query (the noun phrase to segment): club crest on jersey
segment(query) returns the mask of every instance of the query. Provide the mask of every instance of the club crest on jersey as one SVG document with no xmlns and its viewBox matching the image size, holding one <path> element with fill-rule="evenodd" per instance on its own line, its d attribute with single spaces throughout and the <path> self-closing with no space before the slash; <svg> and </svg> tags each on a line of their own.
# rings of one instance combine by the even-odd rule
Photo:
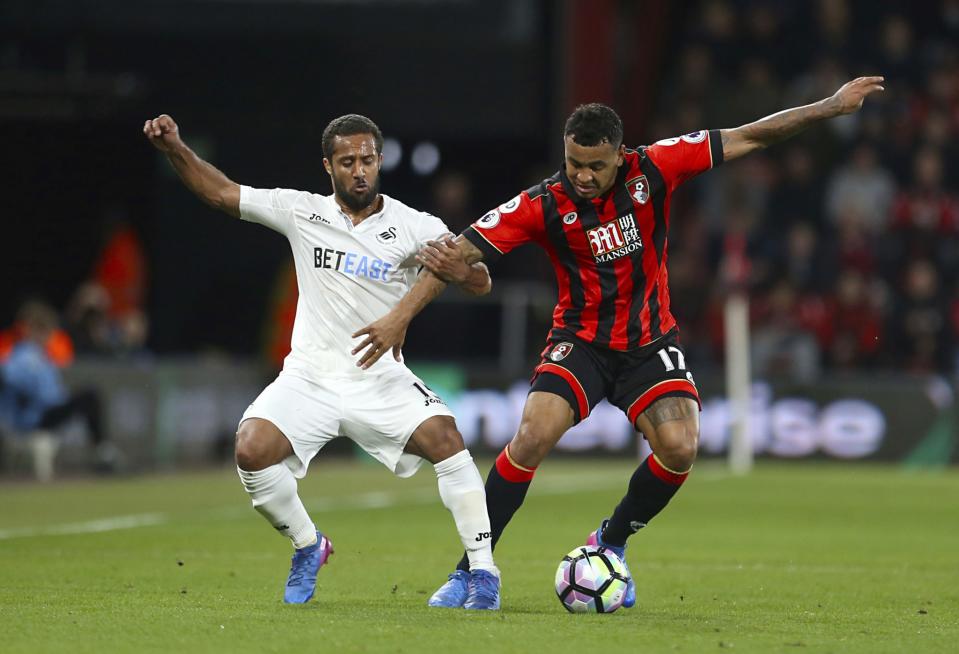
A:
<svg viewBox="0 0 959 654">
<path fill-rule="evenodd" d="M 484 229 L 490 229 L 494 227 L 499 223 L 501 217 L 500 210 L 494 209 L 486 214 L 477 221 L 476 225 Z"/>
<path fill-rule="evenodd" d="M 570 225 L 575 223 L 578 218 L 578 214 L 574 211 L 575 212 L 570 212 L 566 214 L 562 217 L 563 224 Z"/>
<path fill-rule="evenodd" d="M 521 195 L 518 195 L 513 198 L 507 202 L 499 206 L 499 211 L 504 214 L 511 213 L 516 210 L 519 206 L 521 201 Z"/>
<path fill-rule="evenodd" d="M 563 360 L 570 354 L 574 346 L 571 342 L 561 342 L 555 346 L 549 354 L 550 361 L 557 362 Z"/>
<path fill-rule="evenodd" d="M 396 239 L 396 226 L 391 226 L 386 230 L 381 232 L 376 235 L 376 240 L 381 243 L 385 244 Z"/>
<path fill-rule="evenodd" d="M 597 262 L 608 262 L 642 249 L 643 243 L 633 213 L 629 213 L 614 220 L 589 230 L 587 234 L 593 254 Z"/>
<path fill-rule="evenodd" d="M 644 175 L 625 182 L 631 197 L 639 204 L 646 204 L 649 198 L 649 184 L 646 176 Z"/>
</svg>

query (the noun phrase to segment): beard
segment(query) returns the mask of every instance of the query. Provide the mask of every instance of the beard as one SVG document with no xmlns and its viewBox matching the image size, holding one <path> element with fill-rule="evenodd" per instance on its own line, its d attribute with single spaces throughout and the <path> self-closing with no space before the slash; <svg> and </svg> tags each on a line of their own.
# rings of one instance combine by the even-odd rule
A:
<svg viewBox="0 0 959 654">
<path fill-rule="evenodd" d="M 332 175 L 332 181 L 335 195 L 346 207 L 352 211 L 360 211 L 370 206 L 375 200 L 379 193 L 380 185 L 380 180 L 378 176 L 373 183 L 368 184 L 368 189 L 364 192 L 360 194 L 353 193 L 347 188 L 340 185 L 336 177 Z"/>
</svg>

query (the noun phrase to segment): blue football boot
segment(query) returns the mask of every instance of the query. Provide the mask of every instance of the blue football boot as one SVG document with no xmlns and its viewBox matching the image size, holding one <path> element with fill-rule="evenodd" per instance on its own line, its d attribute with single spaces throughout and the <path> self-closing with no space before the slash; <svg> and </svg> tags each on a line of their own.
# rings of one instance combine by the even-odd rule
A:
<svg viewBox="0 0 959 654">
<path fill-rule="evenodd" d="M 307 547 L 295 550 L 291 562 L 291 568 L 284 594 L 284 602 L 289 603 L 307 603 L 313 596 L 315 591 L 317 574 L 320 569 L 334 552 L 332 542 L 317 530 L 317 542 Z"/>
<path fill-rule="evenodd" d="M 462 608 L 476 610 L 498 610 L 500 606 L 500 578 L 492 572 L 482 569 L 473 571 L 469 574 L 468 593 Z"/>
<path fill-rule="evenodd" d="M 449 575 L 448 581 L 444 584 L 432 595 L 428 601 L 428 605 L 432 607 L 457 608 L 462 608 L 467 598 L 470 575 L 468 571 L 458 569 Z"/>
<path fill-rule="evenodd" d="M 590 534 L 585 544 L 605 548 L 615 553 L 621 559 L 629 574 L 629 578 L 622 606 L 625 608 L 630 608 L 634 606 L 636 601 L 636 589 L 634 580 L 625 559 L 625 553 L 626 545 L 620 546 L 614 546 L 604 543 L 602 539 L 602 533 L 609 520 L 603 520 L 599 528 Z"/>
</svg>

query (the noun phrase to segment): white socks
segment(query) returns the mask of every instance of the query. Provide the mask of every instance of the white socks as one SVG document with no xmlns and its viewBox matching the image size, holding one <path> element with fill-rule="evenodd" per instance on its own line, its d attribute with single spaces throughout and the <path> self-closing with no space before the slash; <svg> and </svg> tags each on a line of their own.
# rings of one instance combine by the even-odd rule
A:
<svg viewBox="0 0 959 654">
<path fill-rule="evenodd" d="M 316 529 L 297 494 L 297 481 L 289 469 L 285 464 L 281 463 L 256 471 L 247 471 L 237 468 L 238 474 L 245 489 L 251 497 L 254 508 L 266 518 L 275 529 L 291 539 L 295 548 L 302 549 L 316 542 Z"/>
<path fill-rule="evenodd" d="M 485 490 L 481 477 L 469 452 L 464 450 L 434 465 L 440 496 L 445 506 L 452 514 L 462 542 L 466 550 L 471 570 L 484 569 L 499 575 L 492 556 L 490 523 L 487 512 Z M 242 483 L 252 500 L 253 505 L 278 531 L 291 539 L 295 548 L 300 549 L 316 543 L 316 529 L 298 496 L 296 479 L 285 464 L 280 463 L 258 471 L 247 471 L 237 468 Z"/>
<path fill-rule="evenodd" d="M 481 477 L 468 450 L 464 450 L 434 465 L 440 496 L 445 506 L 452 514 L 462 542 L 466 550 L 471 570 L 481 569 L 490 571 L 499 576 L 499 572 L 494 564 L 492 556 L 490 521 L 487 512 L 485 490 Z"/>
</svg>

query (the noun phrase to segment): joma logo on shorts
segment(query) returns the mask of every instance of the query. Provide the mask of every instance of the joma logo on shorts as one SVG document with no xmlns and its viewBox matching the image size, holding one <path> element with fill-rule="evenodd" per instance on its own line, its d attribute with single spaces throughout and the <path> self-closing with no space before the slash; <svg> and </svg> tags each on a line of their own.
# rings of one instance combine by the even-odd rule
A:
<svg viewBox="0 0 959 654">
<path fill-rule="evenodd" d="M 475 542 L 480 542 L 485 539 L 491 539 L 491 533 L 489 532 L 479 532 L 477 537 L 475 538 Z"/>
<path fill-rule="evenodd" d="M 413 385 L 425 398 L 424 406 L 427 407 L 431 404 L 445 404 L 440 398 L 427 387 L 422 386 L 418 383 L 414 382 Z"/>
</svg>

